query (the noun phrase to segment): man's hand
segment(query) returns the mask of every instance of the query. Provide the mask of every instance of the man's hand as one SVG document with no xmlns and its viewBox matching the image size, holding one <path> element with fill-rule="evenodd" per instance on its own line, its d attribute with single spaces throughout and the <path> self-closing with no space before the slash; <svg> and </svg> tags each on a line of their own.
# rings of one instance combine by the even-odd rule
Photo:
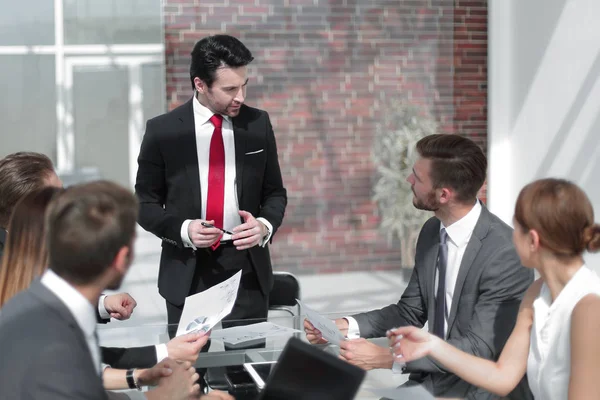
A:
<svg viewBox="0 0 600 400">
<path fill-rule="evenodd" d="M 207 221 L 198 219 L 190 222 L 188 226 L 188 235 L 190 240 L 196 248 L 205 248 L 209 247 L 214 244 L 218 239 L 219 241 L 222 234 L 220 230 L 214 227 L 210 228 L 209 227 L 205 227 L 200 223 L 205 222 L 210 224 L 214 224 L 214 220 Z"/>
<path fill-rule="evenodd" d="M 120 294 L 108 295 L 104 299 L 104 307 L 111 317 L 120 320 L 125 320 L 129 319 L 133 312 L 133 310 L 137 305 L 136 300 L 127 293 L 118 293 Z"/>
<path fill-rule="evenodd" d="M 169 358 L 179 361 L 188 361 L 193 363 L 197 360 L 200 350 L 207 342 L 209 338 L 209 334 L 199 333 L 188 333 L 171 339 L 166 345 Z"/>
<path fill-rule="evenodd" d="M 159 379 L 158 387 L 146 393 L 146 397 L 150 400 L 187 400 L 191 398 L 197 398 L 200 394 L 200 386 L 197 382 L 199 376 L 196 372 L 195 368 L 189 362 L 179 363 L 169 359 L 165 359 L 161 364 L 172 371 L 170 375 Z"/>
<path fill-rule="evenodd" d="M 304 321 L 304 328 L 307 339 L 311 344 L 322 344 L 327 343 L 327 340 L 323 338 L 321 332 L 313 326 L 311 322 L 306 319 Z M 344 318 L 339 318 L 333 321 L 338 329 L 339 329 L 343 336 L 347 336 L 348 330 L 348 321 Z"/>
<path fill-rule="evenodd" d="M 389 349 L 376 345 L 362 338 L 360 339 L 348 340 L 340 342 L 340 358 L 365 370 L 369 370 L 381 368 L 391 369 L 393 365 L 393 357 Z"/>
<path fill-rule="evenodd" d="M 244 223 L 235 227 L 233 230 L 234 235 L 232 237 L 237 250 L 244 250 L 258 245 L 268 232 L 266 226 L 255 218 L 252 214 L 246 211 L 240 210 L 239 215 L 244 219 Z"/>
</svg>

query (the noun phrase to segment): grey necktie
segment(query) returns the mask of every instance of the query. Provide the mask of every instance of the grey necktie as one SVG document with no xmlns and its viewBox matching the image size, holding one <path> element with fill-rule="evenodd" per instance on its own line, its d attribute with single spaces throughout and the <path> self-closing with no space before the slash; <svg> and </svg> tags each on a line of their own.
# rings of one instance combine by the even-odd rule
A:
<svg viewBox="0 0 600 400">
<path fill-rule="evenodd" d="M 447 242 L 448 236 L 444 227 L 440 232 L 440 240 L 438 258 L 438 284 L 436 294 L 435 308 L 433 329 L 433 333 L 437 336 L 443 339 L 445 338 L 445 317 L 446 309 L 445 286 L 448 253 Z"/>
</svg>

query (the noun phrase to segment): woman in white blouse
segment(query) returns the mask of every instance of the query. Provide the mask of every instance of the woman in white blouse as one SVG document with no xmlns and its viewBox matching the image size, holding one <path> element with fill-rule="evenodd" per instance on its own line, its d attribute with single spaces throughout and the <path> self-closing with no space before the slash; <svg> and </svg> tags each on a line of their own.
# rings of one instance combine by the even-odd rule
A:
<svg viewBox="0 0 600 400">
<path fill-rule="evenodd" d="M 426 356 L 433 358 L 466 381 L 502 396 L 508 395 L 526 373 L 531 390 L 536 399 L 549 400 L 600 399 L 600 278 L 584 264 L 583 251 L 595 252 L 600 248 L 600 226 L 594 223 L 593 208 L 585 193 L 573 183 L 558 179 L 542 179 L 529 184 L 520 192 L 515 209 L 513 241 L 524 267 L 536 269 L 541 277 L 533 283 L 524 296 L 514 329 L 497 362 L 482 359 L 462 352 L 437 337 L 415 327 L 401 327 L 388 332 L 392 351 L 399 360 L 411 361 Z"/>
</svg>

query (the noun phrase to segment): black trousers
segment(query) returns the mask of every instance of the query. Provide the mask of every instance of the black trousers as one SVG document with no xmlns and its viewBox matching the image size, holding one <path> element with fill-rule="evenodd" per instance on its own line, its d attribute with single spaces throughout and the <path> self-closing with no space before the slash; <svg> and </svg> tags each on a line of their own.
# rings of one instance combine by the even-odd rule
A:
<svg viewBox="0 0 600 400">
<path fill-rule="evenodd" d="M 230 314 L 223 319 L 222 324 L 224 328 L 266 321 L 268 309 L 268 295 L 262 292 L 258 279 L 246 250 L 239 251 L 231 244 L 221 244 L 215 251 L 208 249 L 197 249 L 196 254 L 196 268 L 188 295 L 196 294 L 228 279 L 241 269 L 242 275 L 236 301 Z M 183 309 L 183 305 L 174 305 L 166 300 L 167 314 L 169 326 L 169 337 L 174 338 Z M 210 343 L 205 346 L 202 351 L 207 351 Z M 231 322 L 235 320 L 249 320 L 250 321 L 239 321 Z"/>
</svg>

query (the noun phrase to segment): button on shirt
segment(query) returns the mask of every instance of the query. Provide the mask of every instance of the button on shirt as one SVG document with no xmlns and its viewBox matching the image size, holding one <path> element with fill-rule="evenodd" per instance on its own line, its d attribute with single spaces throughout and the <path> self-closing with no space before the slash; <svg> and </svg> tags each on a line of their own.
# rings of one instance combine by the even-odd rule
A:
<svg viewBox="0 0 600 400">
<path fill-rule="evenodd" d="M 60 299 L 69 310 L 83 333 L 91 354 L 95 370 L 100 377 L 101 373 L 100 362 L 100 351 L 99 346 L 95 332 L 96 330 L 96 314 L 95 309 L 91 303 L 78 291 L 62 278 L 55 274 L 52 270 L 48 269 L 41 278 L 41 283 L 45 286 Z"/>
<path fill-rule="evenodd" d="M 440 230 L 445 228 L 448 236 L 447 244 L 448 246 L 448 256 L 446 274 L 446 298 L 445 333 L 447 336 L 449 310 L 451 309 L 455 286 L 462 260 L 467 246 L 481 213 L 482 207 L 480 202 L 478 200 L 474 206 L 464 217 L 447 227 L 440 223 Z M 347 337 L 351 339 L 360 337 L 360 331 L 357 321 L 352 317 L 343 317 L 348 320 L 349 326 Z M 434 293 L 437 289 L 438 274 L 436 270 Z M 402 365 L 404 363 L 394 363 L 394 371 L 397 372 L 397 364 Z"/>
<path fill-rule="evenodd" d="M 224 202 L 223 229 L 230 231 L 240 224 L 239 207 L 237 193 L 235 147 L 232 118 L 223 115 L 222 134 L 225 151 L 225 185 Z M 201 218 L 206 220 L 206 211 L 208 191 L 208 182 L 210 147 L 210 143 L 215 126 L 209 120 L 215 114 L 200 103 L 195 95 L 193 102 L 193 107 L 197 152 L 201 193 Z M 185 247 L 194 247 L 189 238 L 188 229 L 191 220 L 186 220 L 181 226 L 181 237 Z M 264 246 L 270 238 L 270 234 L 273 229 L 271 224 L 265 219 L 260 217 L 256 220 L 260 220 L 268 229 L 269 233 L 259 245 Z M 223 233 L 222 241 L 231 239 L 231 235 Z"/>
</svg>

